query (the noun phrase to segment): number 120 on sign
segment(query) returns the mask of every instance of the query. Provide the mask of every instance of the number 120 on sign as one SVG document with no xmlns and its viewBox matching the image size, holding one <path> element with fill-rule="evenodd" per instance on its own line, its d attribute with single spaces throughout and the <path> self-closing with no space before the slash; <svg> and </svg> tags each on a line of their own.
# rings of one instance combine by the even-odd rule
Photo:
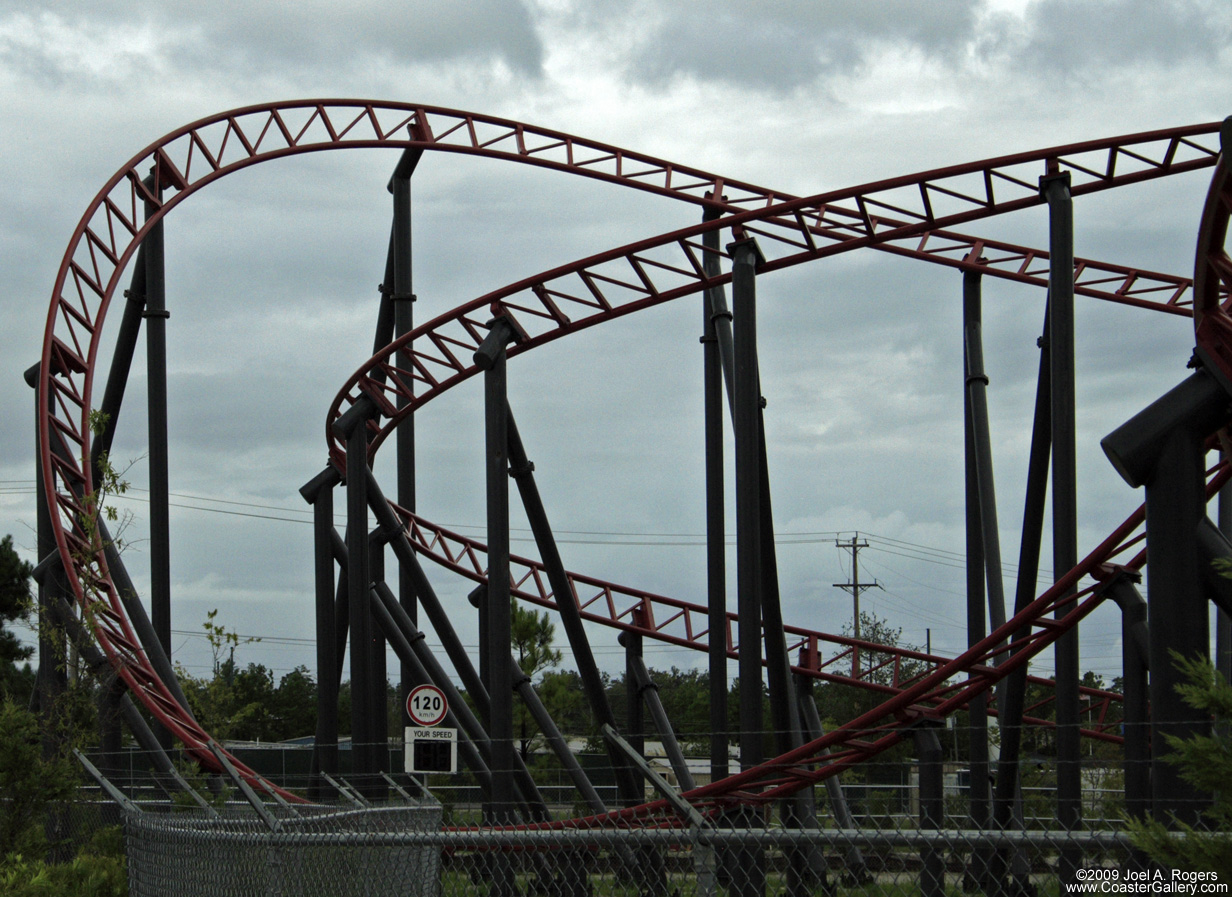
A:
<svg viewBox="0 0 1232 897">
<path fill-rule="evenodd" d="M 425 727 L 435 726 L 444 719 L 448 711 L 448 702 L 442 690 L 432 685 L 420 685 L 411 690 L 407 698 L 407 713 L 413 723 L 418 726 Z"/>
</svg>

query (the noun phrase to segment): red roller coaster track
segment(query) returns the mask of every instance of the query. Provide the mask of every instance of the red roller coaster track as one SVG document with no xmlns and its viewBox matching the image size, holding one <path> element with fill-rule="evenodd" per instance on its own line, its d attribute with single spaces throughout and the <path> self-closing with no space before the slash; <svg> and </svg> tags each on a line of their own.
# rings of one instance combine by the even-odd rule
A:
<svg viewBox="0 0 1232 897">
<path fill-rule="evenodd" d="M 137 643 L 99 546 L 81 523 L 91 513 L 90 416 L 93 380 L 103 320 L 124 268 L 148 230 L 188 195 L 232 171 L 282 156 L 333 149 L 382 147 L 442 151 L 498 158 L 595 178 L 713 208 L 725 216 L 565 266 L 472 301 L 426 324 L 364 365 L 334 401 L 329 420 L 364 393 L 387 415 L 373 442 L 373 452 L 400 418 L 474 372 L 467 360 L 484 336 L 488 308 L 495 305 L 518 321 L 527 337 L 510 355 L 593 325 L 726 281 L 703 275 L 701 235 L 712 228 L 731 227 L 761 238 L 767 271 L 863 247 L 1046 286 L 1048 253 L 954 233 L 944 228 L 1038 204 L 1039 167 L 1070 172 L 1076 195 L 1213 166 L 1218 156 L 1213 123 L 1019 154 L 801 199 L 581 138 L 505 120 L 425 106 L 340 100 L 315 100 L 249 107 L 205 119 L 173 132 L 136 155 L 110 179 L 83 214 L 58 271 L 46 325 L 40 374 L 39 458 L 57 546 L 79 605 L 89 610 L 97 639 L 125 683 L 204 765 L 214 769 L 208 734 L 176 703 Z M 913 718 L 948 714 L 1050 643 L 1099 601 L 1098 589 L 1081 592 L 1062 621 L 1044 621 L 1063 593 L 1054 587 L 1003 629 L 953 661 L 921 655 L 928 671 L 910 681 L 896 681 L 893 696 L 874 713 L 894 719 L 870 735 L 858 733 L 875 721 L 864 717 L 789 755 L 690 795 L 700 803 L 768 800 L 871 756 Z M 698 648 L 693 606 L 574 575 L 574 589 L 584 584 L 606 603 L 605 614 L 594 613 L 595 599 L 580 601 L 590 618 L 622 626 L 644 625 L 648 635 Z M 1087 260 L 1075 262 L 1077 293 L 1176 314 L 1188 314 L 1188 279 Z M 1201 347 L 1227 367 L 1227 255 L 1220 256 L 1227 201 L 1204 219 L 1204 234 L 1219 231 L 1198 299 Z M 477 579 L 481 550 L 415 517 L 417 548 Z M 1133 545 L 1133 518 L 1061 582 L 1072 585 Z M 526 562 L 518 594 L 543 605 L 552 601 L 533 562 Z M 788 629 L 817 662 L 804 670 L 823 679 L 830 675 L 815 645 L 835 637 Z M 1093 695 L 1091 734 L 1106 734 L 1107 696 Z M 1003 647 L 1009 631 L 1029 624 L 1035 633 L 1007 654 Z M 390 359 L 403 347 L 412 354 L 411 369 L 400 369 Z M 411 399 L 401 413 L 394 410 L 399 393 Z M 331 459 L 341 464 L 342 452 L 331 440 Z M 663 813 L 656 803 L 631 815 Z M 617 608 L 616 594 L 634 603 Z M 250 770 L 240 772 L 267 788 Z"/>
</svg>

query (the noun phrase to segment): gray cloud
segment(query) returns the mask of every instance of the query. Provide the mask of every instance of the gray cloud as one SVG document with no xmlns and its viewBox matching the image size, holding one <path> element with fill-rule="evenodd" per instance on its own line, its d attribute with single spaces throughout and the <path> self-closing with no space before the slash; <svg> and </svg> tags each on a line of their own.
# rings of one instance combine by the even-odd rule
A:
<svg viewBox="0 0 1232 897">
<path fill-rule="evenodd" d="M 760 2 L 706 7 L 704 14 L 693 4 L 637 4 L 622 21 L 632 34 L 633 46 L 628 59 L 628 75 L 634 80 L 660 86 L 681 75 L 703 81 L 745 85 L 772 90 L 791 90 L 828 75 L 848 74 L 865 65 L 877 65 L 877 57 L 891 48 L 918 49 L 928 56 L 951 57 L 965 46 L 976 22 L 977 0 L 943 4 L 919 4 L 904 0 L 873 4 L 855 4 L 809 0 L 764 0 Z"/>
<path fill-rule="evenodd" d="M 9 33 L 0 38 L 0 60 L 46 83 L 119 80 L 125 77 L 156 77 L 160 71 L 185 68 L 253 79 L 273 75 L 284 77 L 333 70 L 337 74 L 394 65 L 405 66 L 499 63 L 521 76 L 539 76 L 544 52 L 528 9 L 516 0 L 482 0 L 454 5 L 418 0 L 395 7 L 377 3 L 338 4 L 311 0 L 289 7 L 232 0 L 201 5 L 180 0 L 141 8 L 111 0 L 87 5 L 51 2 L 24 5 L 21 12 L 8 17 Z M 73 52 L 53 51 L 47 35 L 75 33 Z"/>
<path fill-rule="evenodd" d="M 992 46 L 1015 57 L 1018 68 L 1045 76 L 1084 75 L 1122 81 L 1125 75 L 1143 67 L 1169 67 L 1177 65 L 1215 65 L 1228 46 L 1232 31 L 1232 8 L 1218 0 L 1098 0 L 1034 0 L 1026 9 L 1024 20 L 1019 27 L 1005 18 L 999 19 L 1000 32 L 990 37 Z"/>
</svg>

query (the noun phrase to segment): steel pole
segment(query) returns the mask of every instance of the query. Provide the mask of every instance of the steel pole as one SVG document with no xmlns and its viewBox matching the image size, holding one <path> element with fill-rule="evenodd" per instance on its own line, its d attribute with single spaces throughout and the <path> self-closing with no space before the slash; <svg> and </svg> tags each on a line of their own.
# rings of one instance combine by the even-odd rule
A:
<svg viewBox="0 0 1232 897">
<path fill-rule="evenodd" d="M 140 333 L 142 317 L 145 306 L 146 273 L 145 246 L 144 241 L 138 248 L 129 289 L 125 293 L 126 302 L 119 327 L 100 410 L 103 418 L 103 427 L 100 433 L 95 434 L 91 447 L 91 460 L 97 476 L 99 459 L 103 453 L 109 454 L 121 409 L 127 382 Z"/>
<path fill-rule="evenodd" d="M 1110 595 L 1122 610 L 1122 623 L 1124 778 L 1125 808 L 1127 815 L 1136 819 L 1145 819 L 1149 813 L 1151 797 L 1150 779 L 1151 769 L 1148 671 L 1149 667 L 1149 633 L 1147 629 L 1147 604 L 1135 586 L 1141 577 L 1127 571 L 1119 571 L 1108 587 Z"/>
<path fill-rule="evenodd" d="M 422 150 L 406 150 L 401 156 L 390 185 L 393 196 L 393 227 L 391 253 L 394 265 L 391 297 L 394 308 L 394 334 L 397 339 L 411 332 L 414 326 L 414 312 L 412 226 L 411 177 L 422 155 Z M 414 413 L 408 413 L 398 427 L 396 441 L 397 493 L 399 506 L 413 512 L 416 508 L 416 470 Z M 410 571 L 400 568 L 398 578 L 399 601 L 413 621 L 419 621 L 413 580 Z M 409 685 L 410 668 L 403 664 L 401 668 L 399 696 L 404 726 L 411 724 L 405 708 Z M 396 402 L 400 410 L 412 400 L 415 384 L 410 376 L 401 376 L 403 390 L 398 391 Z M 396 363 L 400 372 L 413 369 L 410 345 L 397 353 Z"/>
<path fill-rule="evenodd" d="M 367 397 L 360 399 L 334 423 L 335 431 L 346 440 L 346 499 L 347 601 L 349 614 L 352 739 L 352 763 L 359 790 L 367 798 L 375 794 L 379 768 L 374 755 L 374 731 L 371 716 L 371 696 L 374 685 L 372 674 L 372 619 L 369 605 L 370 561 L 368 549 L 367 498 L 367 421 L 376 411 Z"/>
<path fill-rule="evenodd" d="M 333 489 L 340 479 L 336 470 L 330 465 L 301 489 L 301 494 L 313 507 L 317 687 L 317 720 L 314 743 L 314 773 L 323 772 L 330 775 L 338 774 L 338 694 L 339 690 L 336 622 L 335 613 L 335 566 L 331 538 L 335 534 L 333 516 Z M 318 775 L 314 774 L 309 787 L 309 798 L 316 800 L 323 799 L 327 793 Z"/>
<path fill-rule="evenodd" d="M 1054 578 L 1058 580 L 1078 564 L 1076 444 L 1073 225 L 1069 173 L 1050 173 L 1040 178 L 1040 188 L 1049 208 L 1049 270 L 1052 456 L 1053 560 Z M 1057 818 L 1063 829 L 1072 830 L 1080 826 L 1082 814 L 1081 799 L 1080 706 L 1080 654 L 1077 628 L 1072 628 L 1055 642 L 1054 652 L 1056 672 Z M 1059 875 L 1062 881 L 1072 881 L 1080 856 L 1076 850 L 1063 851 Z M 1063 617 L 1069 610 L 1069 604 L 1057 608 L 1056 617 Z"/>
<path fill-rule="evenodd" d="M 677 780 L 679 791 L 691 791 L 695 787 L 695 783 L 658 692 L 657 688 L 645 666 L 643 658 L 639 655 L 631 652 L 626 655 L 638 694 L 644 702 L 659 733 L 663 747 Z"/>
<path fill-rule="evenodd" d="M 761 258 L 755 240 L 744 239 L 727 247 L 732 259 L 732 289 L 734 320 L 734 416 L 737 542 L 737 592 L 739 644 L 740 740 L 742 771 L 762 762 L 763 692 L 761 636 L 762 574 L 759 408 L 761 399 L 757 355 L 756 298 L 756 266 Z M 732 891 L 742 897 L 765 894 L 765 853 L 752 848 L 744 853 Z"/>
<path fill-rule="evenodd" d="M 1227 681 L 1232 681 L 1232 615 L 1221 608 L 1216 608 L 1215 667 Z M 1232 537 L 1232 481 L 1220 489 L 1217 516 L 1218 528 L 1227 536 Z M 1232 463 L 1225 452 L 1224 459 L 1225 463 Z"/>
<path fill-rule="evenodd" d="M 984 377 L 981 363 L 978 375 L 972 371 L 973 328 L 977 337 L 981 313 L 980 280 L 964 272 L 963 285 L 964 459 L 965 477 L 967 640 L 969 648 L 983 639 L 987 631 L 985 606 L 987 549 L 981 499 L 979 440 L 977 432 L 976 397 L 972 384 Z M 989 818 L 989 756 L 986 694 L 979 694 L 968 706 L 969 737 L 969 808 L 973 828 L 985 828 Z"/>
<path fill-rule="evenodd" d="M 935 728 L 931 726 L 922 726 L 914 730 L 914 737 L 918 759 L 919 791 L 919 817 L 921 830 L 940 830 L 944 823 L 943 752 Z M 941 897 L 945 894 L 944 877 L 944 858 L 941 851 L 931 846 L 921 848 L 920 890 L 922 897 Z"/>
<path fill-rule="evenodd" d="M 385 800 L 388 796 L 388 783 L 380 773 L 390 772 L 388 709 L 389 686 L 386 651 L 386 641 L 383 628 L 378 625 L 371 625 L 370 638 L 370 672 L 372 684 L 368 711 L 371 717 L 371 731 L 374 748 L 373 759 L 377 766 L 378 779 L 373 782 L 373 790 L 377 800 Z M 380 525 L 368 534 L 369 582 L 383 582 L 385 578 L 385 551 L 386 537 Z M 369 608 L 369 618 L 374 620 L 373 611 Z"/>
<path fill-rule="evenodd" d="M 624 739 L 640 754 L 645 754 L 645 744 L 644 739 L 645 729 L 641 690 L 637 670 L 641 663 L 643 640 L 640 631 L 628 630 L 620 633 L 617 638 L 619 644 L 624 648 L 625 658 L 626 723 Z M 621 796 L 627 807 L 642 803 L 644 799 L 643 789 L 639 787 L 636 793 Z M 644 624 L 644 618 L 639 611 L 635 610 L 634 623 L 640 627 Z"/>
<path fill-rule="evenodd" d="M 1165 443 L 1152 478 L 1146 485 L 1150 654 L 1149 658 L 1152 731 L 1152 812 L 1158 820 L 1178 819 L 1196 825 L 1210 798 L 1186 780 L 1177 766 L 1164 761 L 1171 749 L 1164 736 L 1184 738 L 1209 734 L 1210 725 L 1182 700 L 1176 688 L 1186 681 L 1176 668 L 1175 654 L 1189 659 L 1209 656 L 1209 602 L 1203 585 L 1196 531 L 1205 513 L 1203 436 L 1175 429 Z"/>
<path fill-rule="evenodd" d="M 1205 520 L 1205 438 L 1228 422 L 1228 395 L 1215 379 L 1202 368 L 1100 442 L 1111 462 L 1131 486 L 1145 485 L 1146 499 L 1147 574 L 1152 764 L 1152 814 L 1170 826 L 1174 820 L 1196 824 L 1208 798 L 1184 779 L 1175 765 L 1164 760 L 1169 751 L 1167 736 L 1182 738 L 1209 733 L 1209 724 L 1186 705 L 1176 690 L 1184 681 L 1175 665 L 1173 653 L 1189 658 L 1209 657 L 1209 597 L 1203 581 L 1203 561 L 1199 531 Z"/>
<path fill-rule="evenodd" d="M 1050 316 L 1046 306 L 1042 337 L 1038 340 L 1041 350 L 1037 380 L 1036 399 L 1028 464 L 1027 480 L 1015 597 L 1015 616 L 1036 598 L 1037 583 L 1046 505 L 1051 447 L 1051 415 L 1050 354 L 1048 346 Z M 1001 753 L 997 772 L 994 817 L 999 828 L 1007 828 L 1011 821 L 1018 788 L 1018 768 L 1028 667 L 1024 665 L 1015 669 L 1006 679 L 1004 702 L 1000 708 Z M 1030 627 L 1024 627 L 1013 634 L 1011 643 L 1030 637 Z"/>
<path fill-rule="evenodd" d="M 47 575 L 36 577 L 39 613 L 37 650 L 38 668 L 31 704 L 48 724 L 42 726 L 44 760 L 56 756 L 62 746 L 52 733 L 56 732 L 56 707 L 68 684 L 66 672 L 67 642 L 61 630 L 49 624 L 57 607 L 63 601 L 68 608 L 67 599 L 71 599 L 51 524 L 51 512 L 46 498 L 44 472 L 40 464 L 36 468 L 36 533 L 39 562 L 56 557 L 55 561 L 47 570 Z M 40 364 L 36 364 L 25 372 L 27 383 L 35 389 L 36 454 L 40 451 L 37 422 L 45 400 L 38 388 Z"/>
<path fill-rule="evenodd" d="M 600 725 L 607 724 L 617 729 L 615 717 L 582 620 L 576 597 L 563 563 L 534 476 L 534 466 L 528 457 L 511 409 L 507 409 L 510 473 L 516 483 L 523 506 L 551 586 L 579 676 L 592 711 Z M 627 762 L 615 747 L 605 740 L 622 798 L 635 799 L 641 790 L 638 779 Z"/>
<path fill-rule="evenodd" d="M 160 217 L 146 236 L 145 269 L 146 302 L 143 316 L 146 320 L 148 437 L 148 464 L 150 487 L 150 531 L 149 536 L 151 621 L 159 643 L 167 657 L 171 658 L 169 496 L 166 325 L 169 314 L 166 308 L 163 221 Z M 170 748 L 173 740 L 169 732 L 159 725 L 156 729 L 165 748 Z M 154 215 L 159 206 L 147 201 L 144 208 L 147 220 Z M 148 178 L 147 184 L 161 198 L 161 187 Z"/>
<path fill-rule="evenodd" d="M 503 658 L 511 643 L 509 524 L 506 345 L 514 339 L 515 331 L 505 319 L 498 318 L 490 324 L 489 333 L 475 354 L 475 361 L 484 372 L 488 579 L 486 594 L 487 641 L 482 650 L 488 658 Z M 488 692 L 491 704 L 487 730 L 492 741 L 494 789 L 489 815 L 489 824 L 505 824 L 513 821 L 513 795 L 511 787 L 513 765 L 513 683 L 508 665 L 498 661 L 489 664 Z"/>
<path fill-rule="evenodd" d="M 723 376 L 715 317 L 723 314 L 730 323 L 721 285 L 706 290 L 703 306 L 703 364 L 706 506 L 710 746 L 711 781 L 717 782 L 729 774 L 729 743 L 727 714 L 729 633 L 727 617 L 723 423 Z M 711 230 L 703 235 L 703 268 L 708 278 L 720 275 L 719 230 Z M 714 220 L 720 213 L 707 208 L 702 221 Z"/>
</svg>

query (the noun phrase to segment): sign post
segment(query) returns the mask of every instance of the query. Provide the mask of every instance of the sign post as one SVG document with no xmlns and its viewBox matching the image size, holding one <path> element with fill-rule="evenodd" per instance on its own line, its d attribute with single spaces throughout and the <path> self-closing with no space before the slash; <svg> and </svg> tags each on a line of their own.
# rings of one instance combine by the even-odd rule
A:
<svg viewBox="0 0 1232 897">
<path fill-rule="evenodd" d="M 443 691 L 434 685 L 420 685 L 411 690 L 407 698 L 407 713 L 414 725 L 405 728 L 404 770 L 409 773 L 457 773 L 457 729 L 436 727 L 448 714 L 448 701 Z"/>
</svg>

